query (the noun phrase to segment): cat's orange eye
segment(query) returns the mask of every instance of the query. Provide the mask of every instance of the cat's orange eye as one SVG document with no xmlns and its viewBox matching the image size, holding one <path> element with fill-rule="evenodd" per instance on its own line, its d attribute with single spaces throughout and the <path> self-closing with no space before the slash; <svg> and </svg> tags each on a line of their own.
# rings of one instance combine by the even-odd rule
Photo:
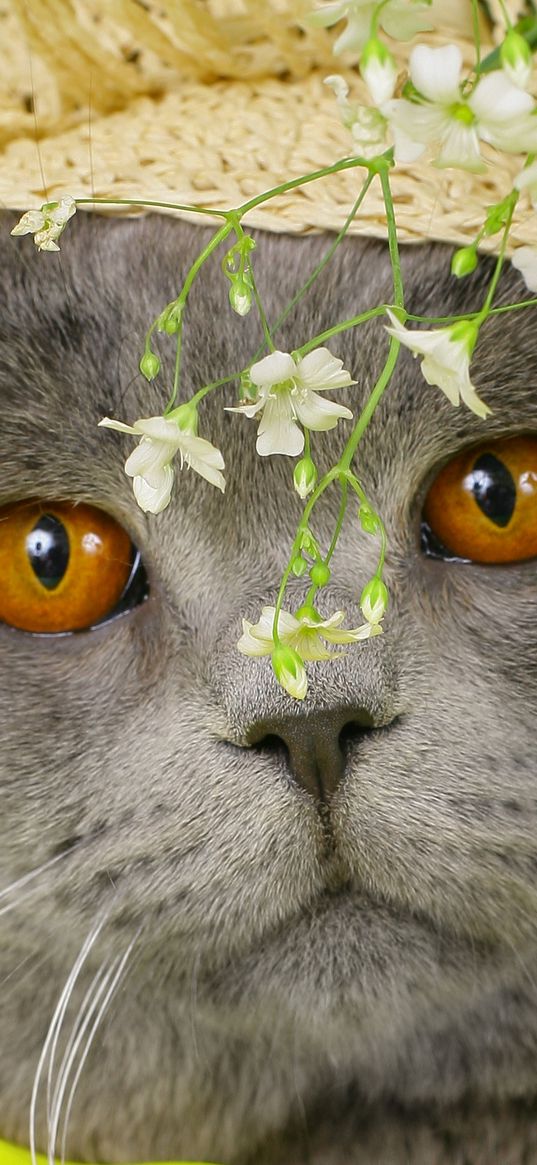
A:
<svg viewBox="0 0 537 1165">
<path fill-rule="evenodd" d="M 466 451 L 451 461 L 442 469 L 429 490 L 424 507 L 424 520 L 435 540 L 453 556 L 481 563 L 499 564 L 537 558 L 537 437 L 518 436 L 482 444 Z"/>
<path fill-rule="evenodd" d="M 107 513 L 89 505 L 28 500 L 0 508 L 0 621 L 20 630 L 41 633 L 56 633 L 86 629 L 103 619 L 116 607 L 129 581 L 136 552 L 126 531 Z"/>
</svg>

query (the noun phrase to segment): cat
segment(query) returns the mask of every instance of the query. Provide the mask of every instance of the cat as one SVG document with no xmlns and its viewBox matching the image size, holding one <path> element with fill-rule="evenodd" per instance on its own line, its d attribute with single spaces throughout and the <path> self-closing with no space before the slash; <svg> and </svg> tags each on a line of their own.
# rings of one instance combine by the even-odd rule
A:
<svg viewBox="0 0 537 1165">
<path fill-rule="evenodd" d="M 79 1161 L 199 1160 L 236 1165 L 515 1165 L 537 1161 L 537 802 L 535 754 L 537 699 L 536 560 L 482 565 L 421 545 L 423 500 L 442 468 L 467 447 L 521 433 L 537 435 L 535 325 L 532 310 L 500 315 L 482 330 L 473 370 L 477 391 L 494 412 L 486 421 L 450 405 L 407 350 L 358 450 L 355 468 L 388 529 L 386 580 L 391 596 L 383 635 L 308 668 L 310 688 L 304 705 L 292 700 L 277 686 L 268 660 L 247 659 L 236 650 L 243 617 L 255 623 L 264 604 L 274 603 L 302 506 L 292 487 L 293 459 L 255 455 L 256 423 L 223 410 L 236 402 L 236 386 L 209 396 L 200 409 L 200 433 L 222 449 L 226 464 L 226 495 L 178 464 L 172 504 L 158 516 L 141 513 L 123 468 L 134 439 L 97 428 L 104 415 L 128 422 L 162 412 L 173 375 L 174 343 L 162 337 L 163 375 L 149 385 L 137 371 L 147 327 L 170 299 L 208 236 L 207 229 L 157 216 L 124 220 L 80 213 L 68 226 L 58 255 L 37 254 L 30 239 L 11 239 L 15 215 L 1 216 L 0 506 L 27 499 L 74 501 L 103 509 L 125 530 L 142 556 L 131 604 L 82 633 L 38 635 L 1 625 L 0 866 L 0 1136 L 27 1146 L 32 1122 L 37 1149 L 47 1152 L 47 1078 L 56 1155 Z M 289 352 L 336 321 L 393 298 L 387 246 L 381 241 L 348 239 L 276 335 L 277 347 Z M 183 355 L 184 395 L 245 365 L 263 339 L 255 311 L 241 320 L 231 312 L 218 258 L 203 268 L 189 300 Z M 480 308 L 490 276 L 491 259 L 464 281 L 449 276 L 450 247 L 432 244 L 402 248 L 407 310 L 436 317 Z M 256 232 L 256 276 L 269 321 L 277 317 L 327 249 L 324 236 L 299 239 Z M 346 610 L 346 626 L 359 625 L 358 595 L 376 567 L 378 542 L 363 531 L 351 503 L 319 611 Z M 376 320 L 327 343 L 358 383 L 331 396 L 358 412 L 386 356 L 385 321 Z M 326 548 L 336 520 L 340 496 L 334 488 L 315 509 L 314 531 Z M 349 422 L 312 441 L 320 471 L 338 458 Z M 520 277 L 507 265 L 497 302 L 528 295 Z M 292 579 L 285 605 L 294 611 L 307 593 L 304 579 Z"/>
</svg>

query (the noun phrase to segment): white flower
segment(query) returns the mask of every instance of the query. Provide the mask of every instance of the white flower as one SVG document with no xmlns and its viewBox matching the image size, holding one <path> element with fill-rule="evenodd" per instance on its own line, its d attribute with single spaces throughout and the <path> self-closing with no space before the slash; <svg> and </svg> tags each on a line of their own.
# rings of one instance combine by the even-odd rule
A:
<svg viewBox="0 0 537 1165">
<path fill-rule="evenodd" d="M 458 45 L 448 45 L 438 48 L 419 45 L 412 50 L 409 66 L 411 82 L 418 93 L 418 100 L 395 99 L 383 105 L 383 113 L 388 118 L 394 137 L 396 160 L 404 162 L 413 161 L 422 154 L 427 145 L 441 145 L 434 164 L 441 167 L 456 167 L 476 172 L 483 171 L 485 167 L 480 150 L 481 140 L 509 153 L 537 151 L 537 119 L 533 114 L 535 104 L 532 97 L 512 83 L 501 68 L 482 77 L 467 97 L 461 92 L 462 70 L 462 55 Z"/>
<path fill-rule="evenodd" d="M 478 416 L 484 418 L 492 411 L 478 396 L 469 376 L 469 364 L 478 333 L 477 327 L 469 321 L 462 321 L 452 326 L 430 331 L 406 331 L 392 312 L 387 311 L 393 326 L 385 330 L 412 351 L 415 356 L 419 355 L 423 357 L 421 368 L 424 377 L 428 384 L 438 386 L 445 394 L 452 405 L 458 406 L 461 400 Z"/>
<path fill-rule="evenodd" d="M 526 89 L 531 79 L 533 63 L 532 53 L 528 43 L 521 34 L 510 28 L 500 49 L 500 56 L 502 67 L 511 82 L 519 88 Z"/>
<path fill-rule="evenodd" d="M 349 87 L 344 78 L 336 74 L 325 77 L 323 82 L 332 88 L 338 104 L 342 123 L 352 134 L 356 153 L 360 156 L 367 158 L 374 157 L 383 151 L 386 145 L 387 120 L 379 110 L 374 107 L 348 102 Z"/>
<path fill-rule="evenodd" d="M 14 237 L 30 233 L 34 234 L 34 243 L 40 251 L 60 251 L 56 241 L 65 228 L 67 221 L 76 213 L 76 203 L 72 197 L 66 196 L 58 202 L 45 203 L 39 211 L 30 211 L 25 213 L 11 232 Z"/>
<path fill-rule="evenodd" d="M 361 595 L 360 602 L 360 608 L 365 619 L 371 624 L 378 625 L 384 616 L 388 602 L 388 591 L 382 579 L 375 575 L 364 588 Z"/>
<path fill-rule="evenodd" d="M 378 23 L 388 35 L 395 39 L 404 40 L 410 39 L 417 33 L 432 28 L 428 13 L 431 0 L 360 0 L 331 0 L 320 8 L 309 14 L 308 21 L 311 25 L 319 27 L 330 27 L 345 18 L 347 25 L 334 44 L 334 52 L 338 54 L 344 52 L 359 53 L 370 36 L 373 18 L 380 7 Z"/>
<path fill-rule="evenodd" d="M 326 660 L 334 658 L 335 653 L 327 649 L 323 641 L 332 645 L 342 645 L 360 641 L 382 633 L 379 623 L 373 624 L 369 622 L 358 628 L 352 629 L 343 629 L 341 625 L 346 617 L 344 611 L 337 611 L 327 619 L 323 620 L 312 607 L 303 607 L 294 615 L 284 610 L 280 611 L 278 626 L 278 636 L 281 643 L 293 648 L 303 660 Z M 262 610 L 261 618 L 256 625 L 243 619 L 243 634 L 238 643 L 238 648 L 243 654 L 255 657 L 271 656 L 274 651 L 273 627 L 276 607 L 266 605 Z"/>
<path fill-rule="evenodd" d="M 146 512 L 159 513 L 169 504 L 174 480 L 174 472 L 171 463 L 177 452 L 181 458 L 181 467 L 185 464 L 224 492 L 225 481 L 221 471 L 225 465 L 220 451 L 208 441 L 196 436 L 191 423 L 188 428 L 180 427 L 188 413 L 175 410 L 176 419 L 170 419 L 174 414 L 139 419 L 131 426 L 106 418 L 100 421 L 99 425 L 142 437 L 140 443 L 125 462 L 125 473 L 133 478 L 133 490 L 139 506 Z M 187 405 L 182 408 L 189 411 L 192 418 L 191 406 Z"/>
<path fill-rule="evenodd" d="M 377 37 L 372 37 L 366 44 L 360 59 L 360 72 L 375 105 L 381 108 L 385 102 L 393 97 L 397 75 L 397 69 L 394 57 L 383 43 Z"/>
<path fill-rule="evenodd" d="M 519 190 L 528 189 L 533 206 L 537 209 L 537 161 L 534 161 L 532 164 L 524 168 L 517 176 L 514 182 L 515 188 Z"/>
<path fill-rule="evenodd" d="M 537 292 L 537 247 L 527 246 L 518 247 L 514 252 L 511 258 L 512 265 L 520 272 L 525 281 L 528 288 L 532 291 Z"/>
<path fill-rule="evenodd" d="M 296 361 L 291 354 L 275 351 L 253 365 L 250 371 L 250 378 L 257 391 L 256 402 L 232 407 L 227 410 L 243 413 L 251 419 L 261 413 L 256 449 L 261 456 L 279 453 L 295 457 L 303 451 L 304 435 L 297 422 L 312 430 L 323 431 L 334 428 L 341 417 L 352 419 L 352 412 L 347 408 L 318 396 L 320 392 L 356 384 L 342 367 L 342 361 L 336 358 L 325 348 L 318 348 Z"/>
</svg>

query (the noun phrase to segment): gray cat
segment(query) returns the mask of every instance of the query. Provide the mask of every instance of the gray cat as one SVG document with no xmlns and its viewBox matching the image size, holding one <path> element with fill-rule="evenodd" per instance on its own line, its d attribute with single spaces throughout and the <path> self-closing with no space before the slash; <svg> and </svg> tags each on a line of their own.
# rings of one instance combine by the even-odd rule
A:
<svg viewBox="0 0 537 1165">
<path fill-rule="evenodd" d="M 173 369 L 172 343 L 166 345 L 165 380 L 148 386 L 136 369 L 147 325 L 175 293 L 207 233 L 192 226 L 158 218 L 125 221 L 79 216 L 67 228 L 59 256 L 37 254 L 30 239 L 11 240 L 7 214 L 0 234 L 2 301 L 0 335 L 2 505 L 29 498 L 73 500 L 105 509 L 125 529 L 142 556 L 129 598 L 91 631 L 41 636 L 0 626 L 1 747 L 0 889 L 15 886 L 0 898 L 0 1136 L 28 1145 L 31 1109 L 38 1149 L 47 1150 L 47 1096 L 56 1154 L 83 1161 L 195 1159 L 231 1165 L 518 1165 L 537 1162 L 537 777 L 534 758 L 537 703 L 536 560 L 486 567 L 419 543 L 424 497 L 442 467 L 468 445 L 537 430 L 535 318 L 531 311 L 499 316 L 480 338 L 475 383 L 494 415 L 484 422 L 427 386 L 408 351 L 359 449 L 356 468 L 387 525 L 390 604 L 383 636 L 353 647 L 334 663 L 310 665 L 308 698 L 301 706 L 278 689 L 267 660 L 246 659 L 236 651 L 242 615 L 256 622 L 262 605 L 273 602 L 301 510 L 291 486 L 293 460 L 255 456 L 255 424 L 221 408 L 236 401 L 233 386 L 201 407 L 201 432 L 224 451 L 226 496 L 180 467 L 171 506 L 156 518 L 138 510 L 122 466 L 133 439 L 96 428 L 104 414 L 127 421 L 161 412 Z M 393 297 L 387 251 L 381 242 L 348 241 L 277 335 L 278 346 L 288 351 L 331 323 Z M 233 317 L 217 260 L 196 283 L 186 326 L 184 367 L 187 393 L 247 362 L 262 337 L 257 319 Z M 406 248 L 402 261 L 409 310 L 434 315 L 480 307 L 491 263 L 464 282 L 450 278 L 447 247 Z M 269 320 L 274 320 L 324 252 L 327 240 L 257 235 L 256 269 Z M 320 610 L 345 609 L 349 627 L 361 622 L 356 601 L 376 565 L 376 541 L 362 532 L 352 505 Z M 336 397 L 357 411 L 384 360 L 387 340 L 380 321 L 330 342 L 358 383 Z M 316 510 L 315 532 L 326 546 L 338 512 L 335 491 Z M 343 427 L 314 439 L 321 467 L 331 464 L 343 440 Z M 528 294 L 511 272 L 502 279 L 506 299 Z M 287 606 L 298 607 L 307 587 L 295 578 Z"/>
</svg>

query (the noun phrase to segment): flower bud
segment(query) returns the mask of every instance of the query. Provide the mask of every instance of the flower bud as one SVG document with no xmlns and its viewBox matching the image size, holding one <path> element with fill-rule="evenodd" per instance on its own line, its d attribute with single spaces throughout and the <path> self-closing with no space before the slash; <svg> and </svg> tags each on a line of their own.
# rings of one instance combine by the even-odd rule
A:
<svg viewBox="0 0 537 1165">
<path fill-rule="evenodd" d="M 360 599 L 360 608 L 365 619 L 372 624 L 378 624 L 383 617 L 388 603 L 388 591 L 382 579 L 375 575 L 363 589 Z"/>
<path fill-rule="evenodd" d="M 302 577 L 308 569 L 308 562 L 302 555 L 298 554 L 293 560 L 291 567 L 293 574 L 297 577 Z"/>
<path fill-rule="evenodd" d="M 198 425 L 198 419 L 197 406 L 190 401 L 183 404 L 167 414 L 166 419 L 174 421 L 180 430 L 191 435 L 197 435 Z"/>
<path fill-rule="evenodd" d="M 276 646 L 271 658 L 273 670 L 279 684 L 294 698 L 301 700 L 306 696 L 307 688 L 307 677 L 303 662 L 298 652 L 289 646 L 280 643 Z"/>
<path fill-rule="evenodd" d="M 158 356 L 147 346 L 139 363 L 139 367 L 142 374 L 148 381 L 153 380 L 159 373 L 161 366 Z"/>
<path fill-rule="evenodd" d="M 231 283 L 229 290 L 229 299 L 232 309 L 241 316 L 245 316 L 250 311 L 252 304 L 252 291 L 246 279 L 238 275 Z"/>
<path fill-rule="evenodd" d="M 314 585 L 320 587 L 327 585 L 331 577 L 331 572 L 329 567 L 324 562 L 320 561 L 315 563 L 310 570 L 310 577 Z"/>
<path fill-rule="evenodd" d="M 360 57 L 360 71 L 375 105 L 380 106 L 393 97 L 397 72 L 395 60 L 385 44 L 376 37 L 372 37 L 366 43 Z"/>
<path fill-rule="evenodd" d="M 477 266 L 478 262 L 477 254 L 474 246 L 470 245 L 459 249 L 454 253 L 451 263 L 451 273 L 456 277 L 461 278 L 473 272 Z"/>
<path fill-rule="evenodd" d="M 317 480 L 317 470 L 311 458 L 306 456 L 296 464 L 293 477 L 295 490 L 303 501 L 313 490 Z"/>
<path fill-rule="evenodd" d="M 358 514 L 361 525 L 364 532 L 373 535 L 377 533 L 379 529 L 379 520 L 376 514 L 366 503 L 362 503 L 359 508 Z"/>
<path fill-rule="evenodd" d="M 514 85 L 521 89 L 526 89 L 531 78 L 532 66 L 532 54 L 529 46 L 525 38 L 513 29 L 509 29 L 500 50 L 500 56 L 502 68 Z"/>
<path fill-rule="evenodd" d="M 157 323 L 157 330 L 170 335 L 176 334 L 180 330 L 181 326 L 183 310 L 183 306 L 176 301 L 172 301 L 164 310 L 159 317 Z"/>
</svg>

